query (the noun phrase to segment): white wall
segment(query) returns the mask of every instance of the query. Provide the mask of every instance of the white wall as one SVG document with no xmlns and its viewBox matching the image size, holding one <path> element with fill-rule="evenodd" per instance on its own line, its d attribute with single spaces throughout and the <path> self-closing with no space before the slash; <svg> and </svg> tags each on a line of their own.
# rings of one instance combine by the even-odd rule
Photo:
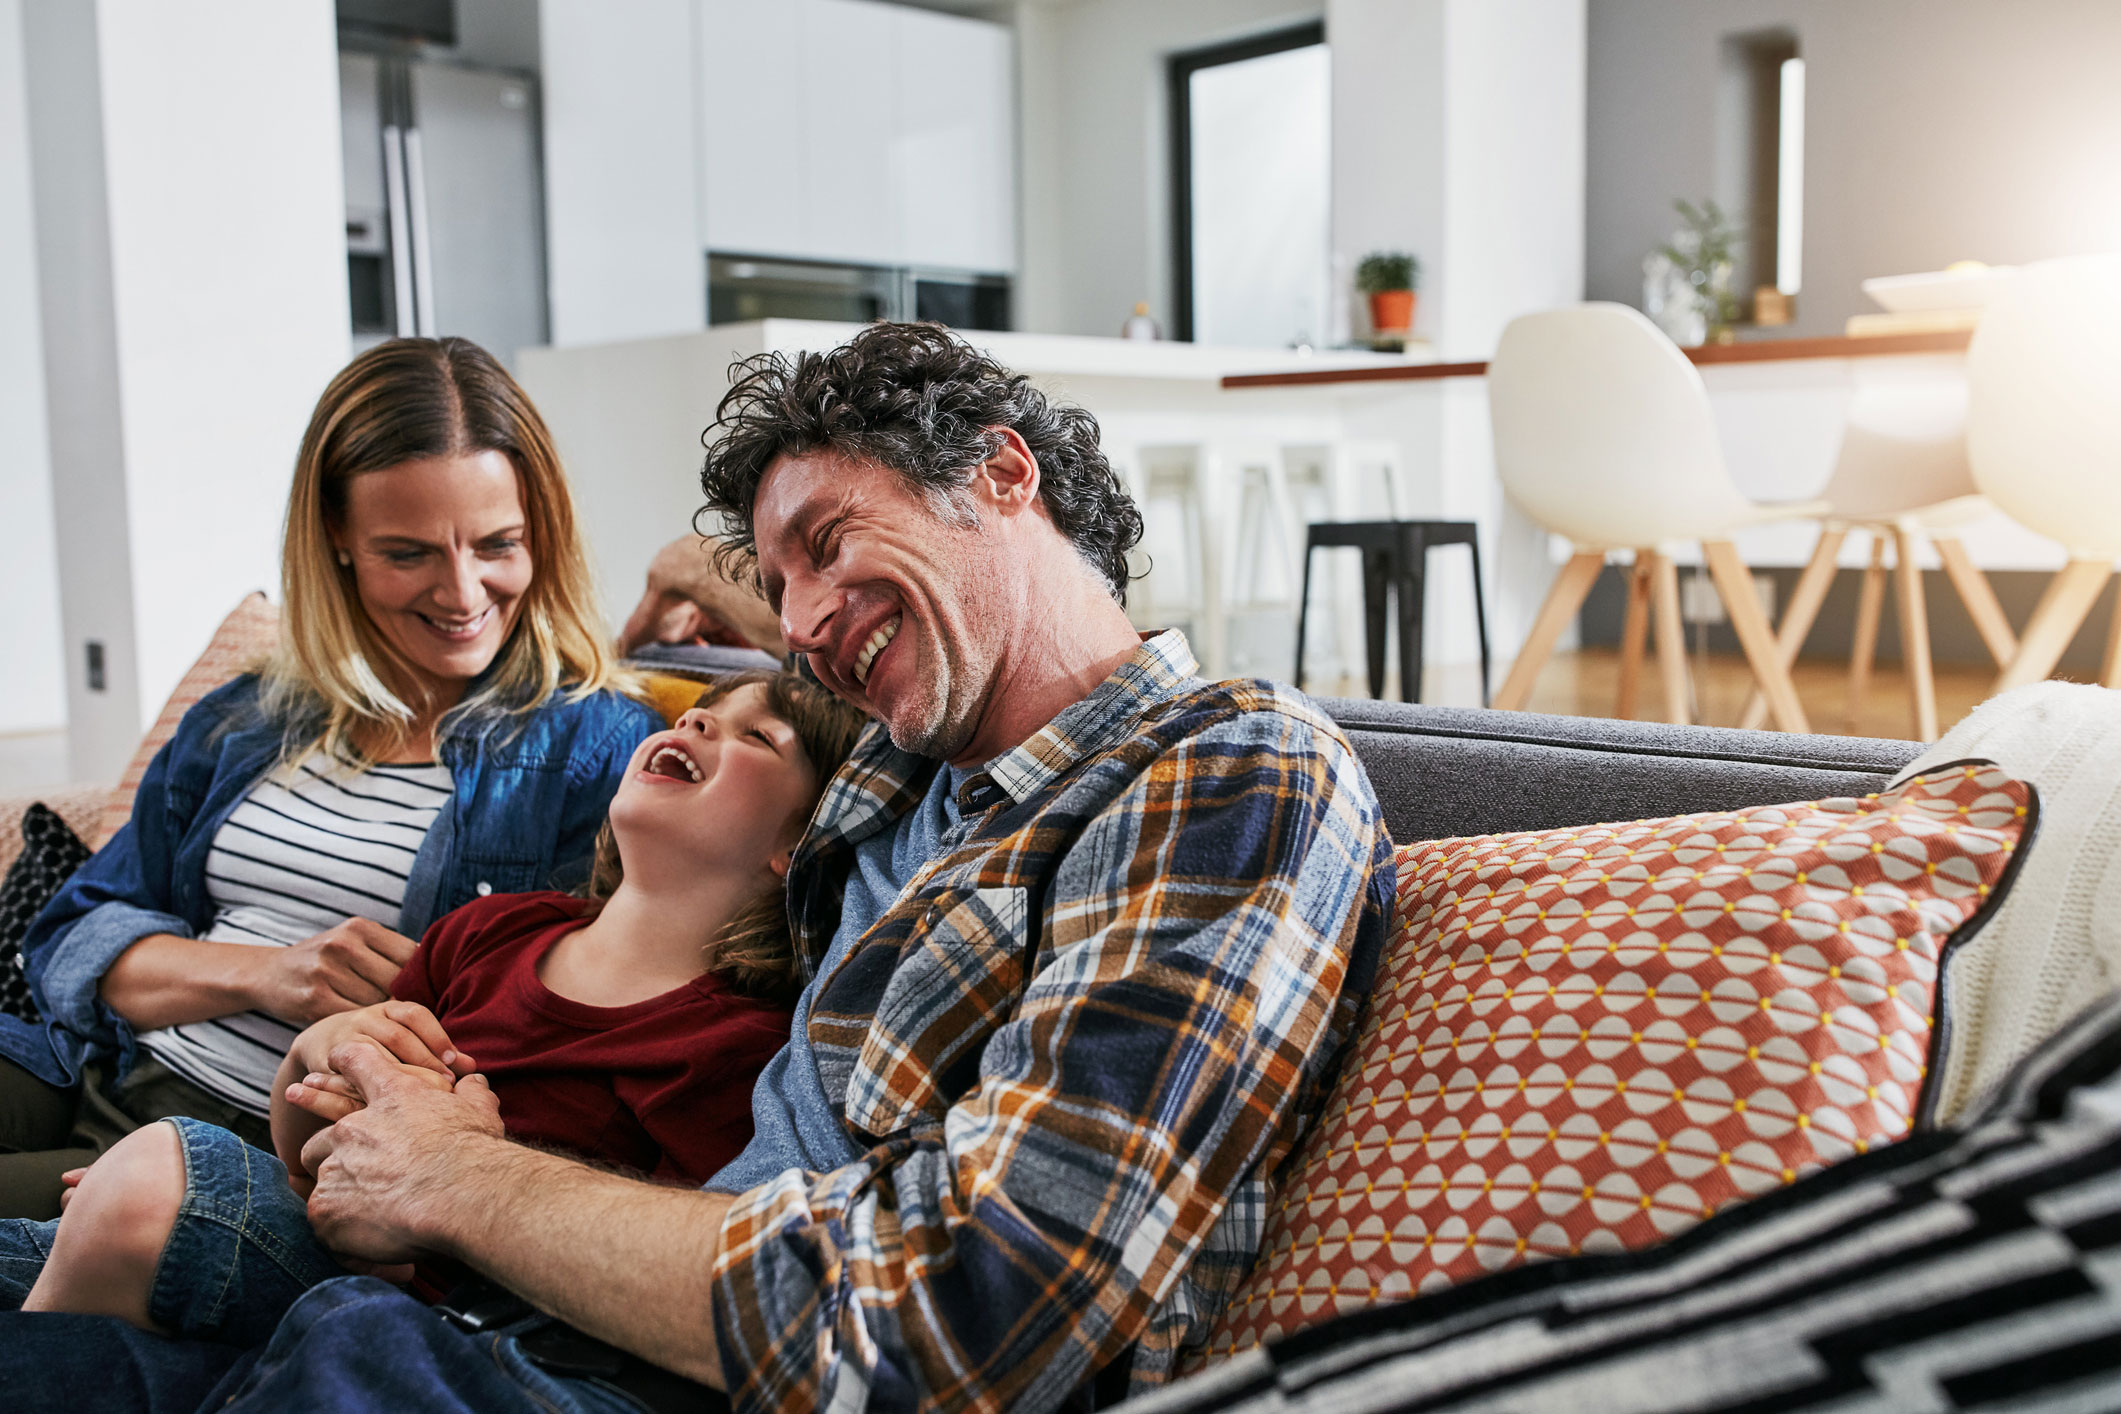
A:
<svg viewBox="0 0 2121 1414">
<path fill-rule="evenodd" d="M 6 526 L 7 548 L 0 561 L 0 703 L 0 734 L 50 730 L 64 725 L 66 713 L 41 340 L 37 287 L 20 0 L 0 0 L 0 526 Z"/>
<path fill-rule="evenodd" d="M 25 31 L 39 267 L 73 775 L 84 780 L 115 777 L 148 720 L 235 602 L 254 588 L 276 589 L 280 515 L 301 432 L 318 392 L 349 355 L 334 16 L 329 0 L 97 0 L 97 4 L 27 6 Z M 92 638 L 108 645 L 108 690 L 88 690 L 79 646 Z"/>
<path fill-rule="evenodd" d="M 2097 0 L 1721 0 L 1709 6 L 1658 0 L 1597 0 L 1590 13 L 1588 283 L 1592 297 L 1640 303 L 1642 257 L 1673 229 L 1672 198 L 1705 196 L 1716 190 L 1714 123 L 1719 40 L 1727 34 L 1782 26 L 1795 31 L 1807 73 L 1805 271 L 1794 333 L 1838 334 L 1848 316 L 1877 308 L 1858 289 L 1867 276 L 1929 270 L 1961 258 L 2014 263 L 2064 254 L 2121 249 L 2121 82 L 2121 5 Z"/>
<path fill-rule="evenodd" d="M 1065 5 L 1026 0 L 1015 7 L 1021 91 L 1022 273 L 1014 294 L 1018 330 L 1115 336 L 1139 300 L 1168 328 L 1172 314 L 1169 151 L 1165 61 L 1171 54 L 1316 20 L 1322 7 L 1316 0 L 1080 0 Z"/>
<path fill-rule="evenodd" d="M 705 326 L 705 256 L 698 223 L 697 101 L 692 0 L 631 0 L 619 7 L 597 0 L 539 0 L 551 338 L 557 346 L 659 336 Z"/>
</svg>

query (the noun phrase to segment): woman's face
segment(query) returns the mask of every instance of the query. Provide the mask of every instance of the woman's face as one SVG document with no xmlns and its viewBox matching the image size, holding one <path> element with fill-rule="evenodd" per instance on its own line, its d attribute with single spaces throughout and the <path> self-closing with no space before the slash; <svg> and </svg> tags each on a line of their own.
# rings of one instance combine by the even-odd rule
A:
<svg viewBox="0 0 2121 1414">
<path fill-rule="evenodd" d="M 356 594 L 377 630 L 425 680 L 421 686 L 452 703 L 466 684 L 489 666 L 509 636 L 534 573 L 519 478 L 506 455 L 488 450 L 466 455 L 423 458 L 353 477 L 347 484 L 345 523 L 333 537 L 339 555 L 349 557 Z"/>
<path fill-rule="evenodd" d="M 635 752 L 609 810 L 627 878 L 639 879 L 662 864 L 681 874 L 697 874 L 710 861 L 724 874 L 785 873 L 789 854 L 811 813 L 821 782 L 792 725 L 771 711 L 766 688 L 754 682 L 682 715 L 674 728 L 650 737 Z"/>
</svg>

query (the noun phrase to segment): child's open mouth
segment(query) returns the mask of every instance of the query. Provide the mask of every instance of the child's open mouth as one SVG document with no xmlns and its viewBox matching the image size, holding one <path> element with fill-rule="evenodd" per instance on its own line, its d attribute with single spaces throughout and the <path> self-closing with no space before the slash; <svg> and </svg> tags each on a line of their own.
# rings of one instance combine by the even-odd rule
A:
<svg viewBox="0 0 2121 1414">
<path fill-rule="evenodd" d="M 701 770 L 689 755 L 675 746 L 665 745 L 652 754 L 644 769 L 647 773 L 676 780 L 697 783 L 704 779 Z"/>
</svg>

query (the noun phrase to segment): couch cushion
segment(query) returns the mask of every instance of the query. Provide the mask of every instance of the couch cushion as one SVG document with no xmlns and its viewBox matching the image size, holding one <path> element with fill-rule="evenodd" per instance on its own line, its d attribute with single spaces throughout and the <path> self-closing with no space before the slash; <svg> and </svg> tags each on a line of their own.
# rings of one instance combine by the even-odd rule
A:
<svg viewBox="0 0 2121 1414">
<path fill-rule="evenodd" d="M 260 665 L 277 644 L 278 610 L 260 591 L 246 596 L 219 625 L 204 652 L 185 673 L 131 758 L 113 795 L 106 802 L 91 848 L 100 848 L 129 820 L 138 787 L 155 754 L 172 739 L 183 714 L 209 691 Z"/>
<path fill-rule="evenodd" d="M 68 822 L 50 807 L 38 802 L 27 809 L 21 821 L 22 848 L 8 866 L 4 881 L 0 881 L 0 1012 L 33 1023 L 40 1020 L 26 979 L 20 944 L 32 921 L 91 853 Z"/>
<path fill-rule="evenodd" d="M 1989 765 L 1940 767 L 1892 794 L 1544 832 L 1436 841 L 1399 850 L 1398 917 L 1368 1016 L 1320 1122 L 1278 1189 L 1261 1258 L 1208 1342 L 1214 1359 L 1347 1308 L 1415 1295 L 1529 1259 L 1646 1246 L 1810 1170 L 1909 1133 L 1930 1047 L 1932 990 L 1947 943 L 1995 901 L 2030 822 L 2031 787 Z"/>
<path fill-rule="evenodd" d="M 2024 876 L 1977 938 L 1953 955 L 1940 1002 L 1948 1036 L 1933 1077 L 1939 1122 L 1954 1122 L 2029 1052 L 2053 1033 L 2088 1000 L 2121 986 L 2121 690 L 2047 681 L 2015 690 L 1981 705 L 1920 758 L 1915 766 L 1951 759 L 1988 758 L 2035 785 L 2040 794 L 2043 843 L 2026 860 Z"/>
<path fill-rule="evenodd" d="M 1836 795 L 1859 795 L 1879 788 L 1922 749 L 1919 743 L 1859 738 L 1809 736 L 1343 699 L 1321 700 L 1344 729 L 1373 782 L 1395 842 L 1520 830 L 1534 830 Z"/>
</svg>

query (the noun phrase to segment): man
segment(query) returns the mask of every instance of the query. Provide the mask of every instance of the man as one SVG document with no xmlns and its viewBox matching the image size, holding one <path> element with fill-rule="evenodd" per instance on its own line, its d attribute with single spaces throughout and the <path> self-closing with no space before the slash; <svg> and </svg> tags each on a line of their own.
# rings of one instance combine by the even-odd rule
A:
<svg viewBox="0 0 2121 1414">
<path fill-rule="evenodd" d="M 311 1144 L 312 1220 L 335 1250 L 379 1264 L 434 1252 L 459 1259 L 573 1330 L 490 1303 L 446 1319 L 377 1282 L 356 1278 L 314 1288 L 212 1396 L 246 1406 L 613 1408 L 612 1384 L 651 1400 L 671 1395 L 665 1370 L 722 1389 L 743 1409 L 1083 1407 L 1168 1380 L 1242 1277 L 1264 1229 L 1267 1180 L 1298 1139 L 1369 988 L 1390 908 L 1389 844 L 1362 769 L 1328 718 L 1299 695 L 1261 682 L 1203 684 L 1178 633 L 1138 637 L 1122 608 L 1138 517 L 1096 447 L 1096 427 L 935 327 L 877 325 L 830 354 L 757 360 L 725 398 L 702 482 L 730 529 L 723 560 L 751 561 L 789 649 L 879 721 L 830 788 L 789 872 L 792 917 L 813 973 L 787 1050 L 757 1089 L 757 1140 L 705 1193 L 657 1187 L 507 1142 L 482 1084 L 442 1093 L 403 1079 L 359 1046 L 334 1057 L 370 1102 Z M 4 1336 L 38 1368 L 137 1367 L 189 1398 L 217 1370 L 188 1346 L 150 1350 L 136 1331 L 75 1323 L 63 1359 L 12 1316 Z"/>
</svg>

